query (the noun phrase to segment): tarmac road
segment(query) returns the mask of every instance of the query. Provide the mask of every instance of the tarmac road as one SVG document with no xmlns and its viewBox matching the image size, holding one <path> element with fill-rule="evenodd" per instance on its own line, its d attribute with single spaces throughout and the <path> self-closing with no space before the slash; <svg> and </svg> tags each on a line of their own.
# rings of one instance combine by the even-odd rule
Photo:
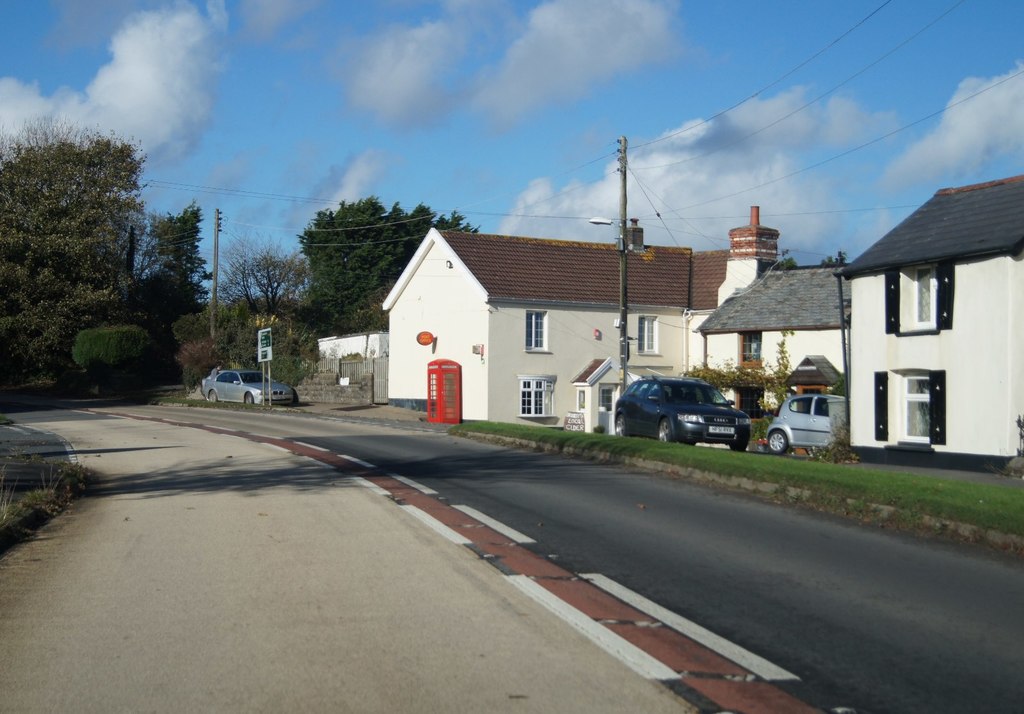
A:
<svg viewBox="0 0 1024 714">
<path fill-rule="evenodd" d="M 0 712 L 206 711 L 447 712 L 679 712 L 692 710 L 662 685 L 639 677 L 535 602 L 506 585 L 500 573 L 463 548 L 455 548 L 384 498 L 325 466 L 260 443 L 149 422 L 87 415 L 36 426 L 62 434 L 103 478 L 111 495 L 85 498 L 41 530 L 37 537 L 8 551 L 0 561 Z M 165 490 L 118 488 L 118 481 L 137 483 L 141 474 L 175 485 Z"/>
</svg>

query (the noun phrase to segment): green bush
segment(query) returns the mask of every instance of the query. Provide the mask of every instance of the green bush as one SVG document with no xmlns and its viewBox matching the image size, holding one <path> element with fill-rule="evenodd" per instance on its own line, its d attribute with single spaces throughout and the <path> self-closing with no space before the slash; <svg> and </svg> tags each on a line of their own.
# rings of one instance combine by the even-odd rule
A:
<svg viewBox="0 0 1024 714">
<path fill-rule="evenodd" d="M 138 364 L 146 354 L 151 342 L 148 334 L 142 327 L 132 325 L 84 329 L 77 334 L 72 351 L 72 356 L 76 364 L 87 370 L 93 370 L 107 368 L 123 368 Z"/>
</svg>

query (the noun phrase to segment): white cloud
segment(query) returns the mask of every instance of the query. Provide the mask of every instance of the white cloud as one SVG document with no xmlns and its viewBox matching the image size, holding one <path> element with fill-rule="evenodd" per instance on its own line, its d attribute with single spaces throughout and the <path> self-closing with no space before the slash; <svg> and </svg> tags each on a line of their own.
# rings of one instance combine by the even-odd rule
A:
<svg viewBox="0 0 1024 714">
<path fill-rule="evenodd" d="M 127 139 L 140 142 L 144 150 L 157 160 L 177 158 L 194 146 L 208 122 L 213 110 L 215 88 L 220 72 L 216 31 L 226 20 L 222 1 L 210 2 L 210 18 L 203 17 L 193 5 L 179 4 L 169 9 L 137 13 L 128 17 L 110 42 L 111 61 L 99 69 L 83 92 L 64 87 L 47 97 L 41 94 L 37 85 L 23 83 L 13 78 L 0 78 L 0 124 L 8 130 L 20 128 L 25 122 L 42 117 L 63 118 L 88 128 L 112 131 Z"/>
<path fill-rule="evenodd" d="M 639 139 L 629 151 L 628 216 L 642 218 L 648 244 L 689 246 L 699 251 L 728 248 L 728 229 L 746 224 L 751 204 L 761 206 L 762 223 L 781 230 L 780 249 L 792 251 L 800 264 L 816 262 L 835 249 L 832 243 L 843 217 L 826 212 L 842 202 L 836 196 L 843 189 L 842 178 L 823 178 L 821 172 L 800 170 L 815 163 L 816 152 L 831 152 L 836 140 L 855 140 L 891 120 L 885 115 L 868 114 L 849 99 L 811 106 L 769 129 L 754 133 L 807 103 L 802 90 L 792 90 L 773 97 L 753 100 L 715 121 L 692 120 L 665 133 L 646 148 Z M 615 159 L 605 165 L 605 177 L 591 184 L 575 183 L 559 187 L 546 178 L 535 179 L 519 197 L 512 213 L 525 215 L 505 218 L 500 232 L 588 240 L 614 240 L 615 230 L 588 225 L 586 218 L 598 215 L 618 219 L 620 179 Z M 531 219 L 528 215 L 576 217 L 558 222 L 548 218 Z"/>
<path fill-rule="evenodd" d="M 885 185 L 898 187 L 920 182 L 931 183 L 943 175 L 961 177 L 984 172 L 986 165 L 1009 157 L 1024 158 L 1024 114 L 1020 111 L 1024 103 L 1024 76 L 1018 76 L 1024 69 L 1024 62 L 1018 61 L 1016 67 L 1003 75 L 991 78 L 970 78 L 963 80 L 950 100 L 939 124 L 933 131 L 908 149 L 888 167 L 884 179 Z"/>
<path fill-rule="evenodd" d="M 381 177 L 385 175 L 392 161 L 387 153 L 379 150 L 366 150 L 352 157 L 342 166 L 332 165 L 327 175 L 314 190 L 314 195 L 327 197 L 332 201 L 331 207 L 342 201 L 353 202 L 375 193 L 374 187 Z"/>
<path fill-rule="evenodd" d="M 553 0 L 542 4 L 532 11 L 524 34 L 511 45 L 498 67 L 481 75 L 473 104 L 500 124 L 509 124 L 542 105 L 572 101 L 587 95 L 598 85 L 616 76 L 668 58 L 676 50 L 677 34 L 673 31 L 675 3 L 658 0 Z"/>
<path fill-rule="evenodd" d="M 383 120 L 399 125 L 418 124 L 432 119 L 450 103 L 450 97 L 442 88 L 441 78 L 461 59 L 463 42 L 456 23 L 443 21 L 425 23 L 416 27 L 396 27 L 368 38 L 355 47 L 345 70 L 347 96 L 353 107 L 371 112 Z"/>
<path fill-rule="evenodd" d="M 462 0 L 443 2 L 439 18 L 413 26 L 394 26 L 362 40 L 349 49 L 343 75 L 347 97 L 353 108 L 368 111 L 385 121 L 400 125 L 423 125 L 460 106 L 468 106 L 490 117 L 496 125 L 506 126 L 544 105 L 574 101 L 591 93 L 595 87 L 625 73 L 667 58 L 676 51 L 675 0 L 550 0 L 535 7 L 522 24 L 511 15 L 511 5 L 503 0 L 469 2 Z M 490 67 L 482 58 L 498 57 Z M 478 61 L 466 61 L 470 51 Z"/>
</svg>

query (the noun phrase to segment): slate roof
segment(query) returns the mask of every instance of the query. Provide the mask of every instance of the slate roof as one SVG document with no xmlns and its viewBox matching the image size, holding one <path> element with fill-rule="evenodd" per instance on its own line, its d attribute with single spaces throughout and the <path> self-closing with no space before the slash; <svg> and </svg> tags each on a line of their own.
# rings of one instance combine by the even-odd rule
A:
<svg viewBox="0 0 1024 714">
<path fill-rule="evenodd" d="M 833 268 L 798 268 L 790 270 L 769 272 L 753 285 L 728 299 L 706 319 L 699 329 L 700 333 L 720 333 L 793 329 L 836 329 L 840 328 L 839 309 L 839 291 Z"/>
<path fill-rule="evenodd" d="M 808 385 L 834 385 L 840 380 L 840 374 L 837 368 L 825 357 L 821 355 L 809 355 L 803 359 L 786 380 L 787 386 Z"/>
<path fill-rule="evenodd" d="M 1024 175 L 984 183 L 940 190 L 933 197 L 841 271 L 847 277 L 911 265 L 950 259 L 1006 254 L 1015 255 L 1024 249 Z"/>
<path fill-rule="evenodd" d="M 605 304 L 619 305 L 619 254 L 614 244 L 581 242 L 447 231 L 441 231 L 443 238 L 480 283 L 492 300 L 502 300 Z M 627 301 L 629 305 L 689 307 L 692 249 L 650 246 L 644 253 L 629 254 L 627 270 Z"/>
</svg>

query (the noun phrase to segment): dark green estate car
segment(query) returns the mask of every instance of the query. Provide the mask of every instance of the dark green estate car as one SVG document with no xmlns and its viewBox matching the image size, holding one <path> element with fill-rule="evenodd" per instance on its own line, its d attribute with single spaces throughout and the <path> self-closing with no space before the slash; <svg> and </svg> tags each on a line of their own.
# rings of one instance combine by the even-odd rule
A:
<svg viewBox="0 0 1024 714">
<path fill-rule="evenodd" d="M 650 377 L 633 382 L 615 404 L 615 430 L 617 435 L 624 436 L 636 435 L 653 437 L 661 440 L 695 444 L 699 442 L 725 444 L 735 451 L 746 450 L 750 437 L 751 420 L 748 415 L 732 406 L 733 402 L 727 399 L 714 387 L 703 380 L 680 377 Z"/>
</svg>

